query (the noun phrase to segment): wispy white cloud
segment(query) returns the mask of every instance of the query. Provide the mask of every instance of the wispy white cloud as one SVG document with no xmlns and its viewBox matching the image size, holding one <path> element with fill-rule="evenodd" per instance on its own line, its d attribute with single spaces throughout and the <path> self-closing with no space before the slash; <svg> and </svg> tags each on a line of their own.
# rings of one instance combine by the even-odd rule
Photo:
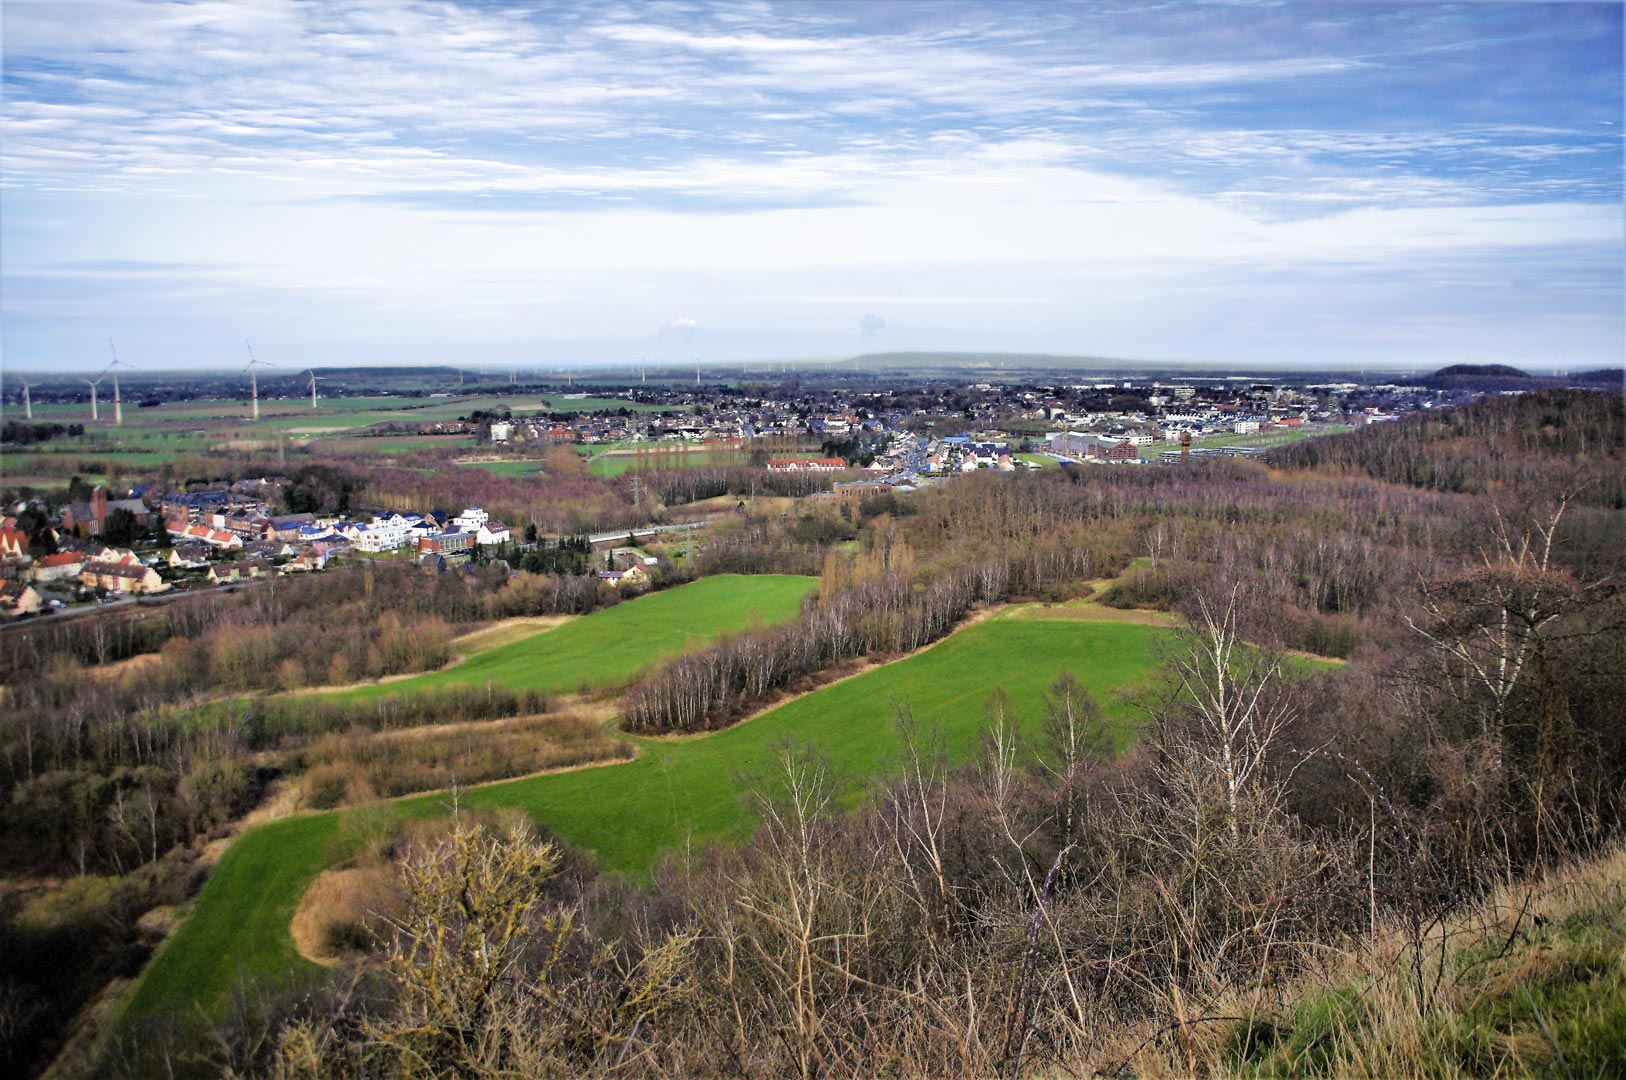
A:
<svg viewBox="0 0 1626 1080">
<path fill-rule="evenodd" d="M 1059 335 L 1068 301 L 1053 280 L 1116 298 L 1100 316 L 1136 309 L 1124 283 L 1169 300 L 1172 279 L 1255 266 L 1413 268 L 1468 251 L 1488 265 L 1557 244 L 1590 253 L 1619 241 L 1618 115 L 1619 45 L 1603 49 L 1611 17 L 1565 11 L 1569 36 L 1517 11 L 1363 11 L 1217 10 L 1207 6 L 840 6 L 756 3 L 480 5 L 424 0 L 154 0 L 6 3 L 0 181 L 8 191 L 0 269 L 30 320 L 87 305 L 64 290 L 93 278 L 113 303 L 120 283 L 140 282 L 143 311 L 198 299 L 169 274 L 86 268 L 95 259 L 208 268 L 217 289 L 317 304 L 312 289 L 348 298 L 360 326 L 368 310 L 465 312 L 470 320 L 559 302 L 574 341 L 611 331 L 616 282 L 639 281 L 633 298 L 697 289 L 693 274 L 711 275 L 717 295 L 745 295 L 765 273 L 796 278 L 757 296 L 786 313 L 895 302 L 955 323 L 959 309 L 1046 309 Z M 1454 45 L 1451 74 L 1436 74 L 1415 48 Z M 1501 52 L 1518 48 L 1531 74 L 1516 94 Z M 825 284 L 827 273 L 860 278 L 878 266 L 868 293 Z M 639 326 L 672 317 L 664 300 L 635 315 Z M 1540 78 L 1539 61 L 1574 74 L 1567 84 Z M 964 276 L 998 264 L 998 289 Z M 902 277 L 934 286 L 899 291 L 890 268 Z M 949 280 L 923 272 L 933 264 L 957 268 Z"/>
</svg>

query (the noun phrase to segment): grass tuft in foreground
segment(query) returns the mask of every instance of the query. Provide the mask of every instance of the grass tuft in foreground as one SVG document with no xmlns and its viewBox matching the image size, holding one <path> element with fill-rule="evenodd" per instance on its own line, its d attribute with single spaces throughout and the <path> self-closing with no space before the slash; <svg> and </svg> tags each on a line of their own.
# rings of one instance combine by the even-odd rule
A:
<svg viewBox="0 0 1626 1080">
<path fill-rule="evenodd" d="M 1281 993 L 1271 1009 L 1256 1000 L 1212 1003 L 1209 1015 L 1253 1017 L 1206 1025 L 1173 1026 L 1125 1065 L 1140 1077 L 1184 1075 L 1194 1071 L 1246 1080 L 1310 1077 L 1578 1080 L 1626 1077 L 1626 854 L 1625 848 L 1521 886 L 1505 888 L 1477 906 L 1448 918 L 1426 936 L 1420 994 L 1411 944 L 1403 931 L 1379 931 Z"/>
</svg>

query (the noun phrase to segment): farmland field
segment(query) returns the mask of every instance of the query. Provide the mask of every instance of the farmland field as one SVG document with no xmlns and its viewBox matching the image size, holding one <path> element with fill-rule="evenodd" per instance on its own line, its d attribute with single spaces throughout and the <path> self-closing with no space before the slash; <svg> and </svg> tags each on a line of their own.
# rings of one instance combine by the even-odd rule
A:
<svg viewBox="0 0 1626 1080">
<path fill-rule="evenodd" d="M 645 468 L 670 468 L 721 464 L 739 459 L 741 455 L 732 450 L 715 451 L 704 449 L 688 449 L 675 444 L 653 444 L 652 449 L 658 452 L 663 451 L 672 456 L 664 460 L 650 458 L 645 464 Z M 590 472 L 602 478 L 611 479 L 639 468 L 639 456 L 635 453 L 607 453 L 593 456 L 590 460 Z"/>
<path fill-rule="evenodd" d="M 549 395 L 546 401 L 549 410 L 555 412 L 586 412 L 613 411 L 624 408 L 631 412 L 687 412 L 692 411 L 686 406 L 668 406 L 645 404 L 618 398 L 585 397 L 579 398 L 562 395 Z"/>
<path fill-rule="evenodd" d="M 817 585 L 817 579 L 785 575 L 719 575 L 629 601 L 579 620 L 476 655 L 456 666 L 410 678 L 335 692 L 333 698 L 361 700 L 453 685 L 483 685 L 490 682 L 516 689 L 568 692 L 620 683 L 654 662 L 758 622 L 768 625 L 794 616 L 803 596 Z"/>
<path fill-rule="evenodd" d="M 536 475 L 542 471 L 543 463 L 539 460 L 518 460 L 487 461 L 477 462 L 457 462 L 461 465 L 481 468 L 495 475 L 505 477 L 519 477 Z"/>
<path fill-rule="evenodd" d="M 1241 434 L 1231 433 L 1214 435 L 1194 440 L 1192 444 L 1193 448 L 1245 447 L 1263 449 L 1351 430 L 1348 425 L 1318 424 L 1312 427 L 1292 428 L 1273 428 L 1268 430 Z M 1141 456 L 1146 459 L 1156 459 L 1160 452 L 1179 448 L 1179 443 L 1161 443 L 1141 448 Z"/>
<path fill-rule="evenodd" d="M 961 631 L 930 649 L 786 703 L 753 720 L 715 734 L 685 738 L 638 740 L 639 757 L 631 762 L 498 783 L 462 792 L 461 802 L 470 808 L 518 807 L 567 840 L 593 852 L 604 867 L 640 874 L 660 852 L 747 836 L 754 822 L 742 778 L 767 769 L 778 747 L 788 742 L 811 745 L 830 763 L 849 806 L 861 799 L 867 782 L 891 768 L 899 749 L 894 710 L 909 705 L 920 720 L 939 726 L 950 761 L 965 762 L 977 749 L 987 697 L 996 684 L 1008 694 L 1013 722 L 1030 733 L 1041 714 L 1043 693 L 1060 671 L 1069 669 L 1102 700 L 1117 743 L 1129 741 L 1135 714 L 1117 695 L 1148 678 L 1164 628 L 1122 622 L 1030 619 L 999 617 Z M 239 975 L 282 980 L 316 972 L 294 949 L 287 927 L 304 889 L 321 868 L 343 860 L 360 845 L 361 822 L 377 821 L 378 807 L 292 818 L 257 828 L 234 842 L 189 917 L 151 964 L 130 1005 L 130 1016 L 189 1003 L 217 1008 Z M 444 813 L 448 800 L 442 792 L 389 803 L 388 814 L 421 819 Z"/>
</svg>

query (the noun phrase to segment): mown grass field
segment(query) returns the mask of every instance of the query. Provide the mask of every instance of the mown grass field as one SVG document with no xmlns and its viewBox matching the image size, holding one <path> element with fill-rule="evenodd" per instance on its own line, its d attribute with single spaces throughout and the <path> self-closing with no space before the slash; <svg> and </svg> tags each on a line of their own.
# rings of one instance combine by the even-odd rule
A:
<svg viewBox="0 0 1626 1080">
<path fill-rule="evenodd" d="M 1070 670 L 1102 700 L 1116 741 L 1127 742 L 1134 731 L 1134 712 L 1119 696 L 1148 678 L 1164 628 L 1124 622 L 1022 618 L 1017 612 L 965 629 L 926 651 L 824 688 L 722 732 L 697 737 L 637 740 L 639 756 L 630 762 L 493 784 L 462 792 L 461 803 L 471 809 L 519 807 L 568 841 L 592 851 L 604 867 L 640 875 L 663 852 L 743 838 L 756 821 L 748 795 L 754 778 L 766 775 L 782 745 L 804 745 L 826 759 L 849 805 L 856 805 L 869 784 L 895 766 L 900 744 L 895 715 L 905 706 L 920 720 L 939 729 L 950 761 L 964 762 L 978 751 L 989 694 L 998 686 L 1008 695 L 1010 718 L 1031 735 L 1042 713 L 1044 692 L 1061 671 Z M 129 1007 L 129 1016 L 191 1005 L 218 1007 L 240 975 L 282 981 L 316 972 L 295 950 L 287 927 L 307 884 L 321 869 L 349 857 L 381 815 L 421 819 L 445 813 L 449 798 L 441 792 L 389 804 L 289 819 L 259 827 L 234 842 L 197 902 L 196 909 L 152 962 Z M 550 636 L 591 621 L 595 615 L 549 632 Z"/>
<path fill-rule="evenodd" d="M 926 651 L 794 699 L 746 723 L 707 736 L 638 740 L 639 757 L 632 762 L 483 788 L 466 794 L 470 806 L 519 806 L 571 842 L 593 851 L 605 867 L 638 873 L 662 851 L 742 837 L 754 826 L 754 813 L 742 796 L 746 778 L 769 768 L 780 746 L 799 743 L 816 750 L 843 781 L 849 806 L 860 800 L 867 781 L 885 772 L 897 759 L 900 741 L 895 719 L 900 708 L 910 708 L 917 719 L 940 727 L 950 761 L 967 761 L 978 750 L 987 702 L 995 687 L 1004 688 L 1015 723 L 1031 732 L 1041 716 L 1044 692 L 1063 670 L 1070 670 L 1101 699 L 1120 744 L 1133 732 L 1133 713 L 1116 694 L 1145 680 L 1153 666 L 1153 644 L 1167 631 L 1138 624 L 1003 618 L 970 627 Z"/>
<path fill-rule="evenodd" d="M 497 685 L 559 693 L 619 684 L 655 662 L 757 623 L 767 625 L 790 618 L 798 612 L 802 597 L 818 585 L 814 578 L 785 575 L 720 575 L 634 599 L 559 627 L 475 655 L 455 666 L 411 678 L 335 691 L 328 696 L 344 700 L 365 700 L 454 685 Z"/>
</svg>

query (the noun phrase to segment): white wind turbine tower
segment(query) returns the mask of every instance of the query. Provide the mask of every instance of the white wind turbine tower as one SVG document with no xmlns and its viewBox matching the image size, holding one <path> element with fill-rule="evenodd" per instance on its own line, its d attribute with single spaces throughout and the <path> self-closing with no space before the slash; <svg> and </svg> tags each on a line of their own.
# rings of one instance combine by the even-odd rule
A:
<svg viewBox="0 0 1626 1080">
<path fill-rule="evenodd" d="M 309 386 L 311 397 L 311 409 L 317 410 L 317 390 L 316 383 L 320 380 L 314 373 L 314 369 L 309 369 L 307 373 L 309 376 Z"/>
<path fill-rule="evenodd" d="M 250 356 L 250 362 L 243 370 L 251 375 L 252 418 L 256 423 L 259 419 L 259 407 L 257 393 L 257 377 L 254 369 L 258 366 L 278 366 L 272 363 L 258 361 L 254 355 L 250 344 L 245 339 L 245 345 Z"/>
<path fill-rule="evenodd" d="M 91 403 L 92 409 L 92 421 L 95 422 L 99 420 L 97 397 L 97 388 L 100 383 L 106 376 L 107 372 L 105 371 L 94 380 L 80 378 L 79 381 L 86 383 L 90 388 Z"/>
<path fill-rule="evenodd" d="M 25 419 L 32 420 L 32 411 L 30 389 L 30 384 L 19 377 L 17 381 L 21 383 L 23 394 L 23 400 L 25 407 Z"/>
<path fill-rule="evenodd" d="M 115 419 L 115 425 L 122 425 L 122 408 L 117 369 L 121 367 L 130 368 L 134 366 L 121 361 L 116 354 L 116 349 L 110 337 L 109 342 L 112 358 L 112 362 L 103 374 L 104 378 L 108 374 L 112 375 L 114 391 Z"/>
</svg>

